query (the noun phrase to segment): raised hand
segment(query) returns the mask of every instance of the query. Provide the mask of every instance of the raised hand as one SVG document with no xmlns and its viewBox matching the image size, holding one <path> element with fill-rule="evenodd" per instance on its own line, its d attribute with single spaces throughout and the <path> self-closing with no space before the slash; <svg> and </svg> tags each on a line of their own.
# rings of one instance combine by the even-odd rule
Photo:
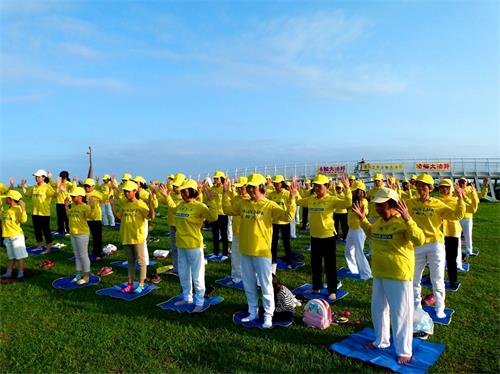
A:
<svg viewBox="0 0 500 374">
<path fill-rule="evenodd" d="M 397 205 L 396 210 L 401 214 L 402 218 L 406 221 L 410 220 L 411 218 L 410 214 L 405 202 L 403 200 L 399 200 Z"/>
<path fill-rule="evenodd" d="M 344 174 L 342 177 L 342 184 L 343 184 L 345 189 L 349 188 L 349 182 L 348 177 Z"/>
<path fill-rule="evenodd" d="M 366 216 L 364 211 L 364 207 L 361 203 L 360 201 L 357 201 L 353 203 L 352 207 L 352 211 L 357 215 L 360 220 L 363 220 Z"/>
<path fill-rule="evenodd" d="M 53 175 L 51 171 L 49 171 L 47 172 L 47 176 L 50 180 L 51 179 Z"/>
<path fill-rule="evenodd" d="M 454 184 L 455 191 L 459 199 L 464 199 L 465 194 L 464 189 L 463 190 L 457 182 L 456 184 Z"/>
<path fill-rule="evenodd" d="M 169 193 L 169 191 L 166 185 L 162 184 L 159 185 L 159 190 L 162 194 L 163 196 L 167 197 Z"/>
</svg>

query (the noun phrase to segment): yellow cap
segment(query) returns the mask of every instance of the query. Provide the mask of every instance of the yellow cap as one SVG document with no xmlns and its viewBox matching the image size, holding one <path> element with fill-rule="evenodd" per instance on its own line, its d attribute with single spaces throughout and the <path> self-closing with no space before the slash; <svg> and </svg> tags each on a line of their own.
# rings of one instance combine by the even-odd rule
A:
<svg viewBox="0 0 500 374">
<path fill-rule="evenodd" d="M 42 169 L 40 169 L 36 171 L 33 175 L 34 176 L 47 176 L 48 173 L 44 170 Z"/>
<path fill-rule="evenodd" d="M 448 187 L 452 188 L 453 186 L 453 181 L 452 183 L 451 179 L 442 179 L 439 184 L 439 187 L 444 186 L 444 187 Z"/>
<path fill-rule="evenodd" d="M 343 184 L 339 182 L 337 182 L 335 186 L 337 188 L 343 188 Z"/>
<path fill-rule="evenodd" d="M 417 181 L 419 181 L 427 184 L 433 186 L 434 184 L 434 179 L 431 175 L 427 174 L 421 174 L 417 177 Z"/>
<path fill-rule="evenodd" d="M 188 180 L 185 180 L 180 188 L 180 190 L 187 189 L 187 188 L 191 188 L 195 190 L 197 190 L 198 186 L 197 182 L 195 180 L 191 179 L 186 179 Z"/>
<path fill-rule="evenodd" d="M 266 175 L 266 179 L 271 179 L 273 178 L 269 175 Z"/>
<path fill-rule="evenodd" d="M 182 186 L 182 185 L 186 178 L 184 174 L 180 173 L 177 173 L 174 177 L 174 179 L 172 183 L 173 186 L 178 187 Z"/>
<path fill-rule="evenodd" d="M 137 176 L 132 179 L 133 182 L 146 184 L 146 180 L 141 176 Z"/>
<path fill-rule="evenodd" d="M 364 183 L 361 181 L 359 180 L 354 182 L 351 188 L 353 191 L 358 189 L 366 192 L 366 187 Z"/>
<path fill-rule="evenodd" d="M 94 187 L 95 185 L 95 181 L 93 179 L 89 178 L 85 179 L 85 180 L 83 184 L 86 185 Z"/>
<path fill-rule="evenodd" d="M 416 180 L 417 178 L 418 177 L 414 174 L 412 175 L 411 176 L 410 180 Z"/>
<path fill-rule="evenodd" d="M 123 181 L 127 181 L 132 179 L 132 175 L 129 173 L 124 173 L 122 176 L 121 180 Z"/>
<path fill-rule="evenodd" d="M 382 180 L 384 179 L 383 174 L 379 173 L 377 173 L 373 175 L 373 179 L 374 181 L 378 180 Z"/>
<path fill-rule="evenodd" d="M 14 190 L 10 190 L 5 197 L 10 198 L 16 201 L 19 201 L 22 197 L 21 193 L 18 193 L 20 192 Z"/>
<path fill-rule="evenodd" d="M 464 177 L 462 177 L 458 180 L 461 181 L 467 181 L 465 182 L 469 181 Z"/>
<path fill-rule="evenodd" d="M 255 186 L 264 185 L 266 182 L 266 178 L 260 174 L 256 173 L 252 174 L 251 174 L 248 176 L 247 185 L 251 186 Z"/>
<path fill-rule="evenodd" d="M 102 178 L 104 180 L 110 180 L 111 178 L 109 174 L 105 174 Z"/>
<path fill-rule="evenodd" d="M 284 181 L 285 180 L 283 176 L 281 175 L 277 175 L 273 177 L 272 183 L 280 183 Z"/>
<path fill-rule="evenodd" d="M 133 191 L 138 189 L 137 184 L 134 182 L 130 180 L 129 180 L 125 182 L 122 187 L 122 190 L 127 191 Z"/>
<path fill-rule="evenodd" d="M 330 183 L 330 178 L 329 178 L 322 174 L 317 174 L 319 175 L 316 175 L 312 182 L 314 184 L 326 184 Z"/>
<path fill-rule="evenodd" d="M 81 187 L 76 187 L 75 190 L 70 193 L 70 196 L 81 196 L 85 197 L 86 195 L 86 194 L 85 190 Z"/>
<path fill-rule="evenodd" d="M 371 200 L 375 203 L 382 203 L 386 202 L 391 199 L 397 201 L 395 202 L 399 201 L 399 196 L 397 192 L 395 190 L 387 188 L 382 188 L 376 193 L 373 200 Z"/>
<path fill-rule="evenodd" d="M 247 184 L 248 178 L 244 176 L 240 177 L 239 177 L 237 182 L 235 183 L 235 187 L 240 188 L 238 187 L 242 187 Z"/>
<path fill-rule="evenodd" d="M 356 176 L 352 175 L 350 175 L 349 178 L 351 180 L 356 180 Z"/>
<path fill-rule="evenodd" d="M 311 184 L 311 180 L 309 179 L 307 179 L 303 182 L 306 184 Z"/>
<path fill-rule="evenodd" d="M 224 172 L 220 171 L 215 171 L 213 178 L 225 178 L 225 176 Z"/>
</svg>

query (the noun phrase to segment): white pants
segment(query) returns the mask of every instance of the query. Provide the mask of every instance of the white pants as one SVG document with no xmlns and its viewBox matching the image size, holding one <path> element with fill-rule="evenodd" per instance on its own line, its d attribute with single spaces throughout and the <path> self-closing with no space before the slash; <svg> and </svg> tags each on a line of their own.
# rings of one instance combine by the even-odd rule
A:
<svg viewBox="0 0 500 374">
<path fill-rule="evenodd" d="M 462 243 L 461 238 L 459 235 L 458 242 L 458 248 L 456 261 L 457 265 L 457 269 L 462 270 L 463 270 L 462 253 Z"/>
<path fill-rule="evenodd" d="M 184 300 L 189 302 L 193 302 L 193 289 L 192 284 L 194 283 L 195 294 L 194 299 L 195 305 L 203 305 L 205 292 L 205 268 L 203 248 L 187 249 L 182 249 L 178 248 L 178 273 L 182 289 Z"/>
<path fill-rule="evenodd" d="M 8 258 L 10 260 L 21 260 L 27 258 L 28 254 L 26 248 L 24 235 L 19 235 L 14 237 L 8 238 L 4 238 L 4 245 L 6 246 Z"/>
<path fill-rule="evenodd" d="M 296 223 L 300 223 L 300 206 L 297 205 L 296 207 L 295 218 L 294 218 Z"/>
<path fill-rule="evenodd" d="M 147 245 L 148 229 L 148 222 L 149 222 L 146 218 L 145 223 L 145 231 L 144 250 L 144 257 L 145 265 L 148 266 L 149 266 L 149 254 Z"/>
<path fill-rule="evenodd" d="M 228 224 L 227 231 L 228 241 L 231 242 L 233 241 L 232 221 L 232 216 L 228 216 Z M 232 251 L 232 247 L 231 245 L 231 249 Z"/>
<path fill-rule="evenodd" d="M 115 221 L 114 217 L 110 203 L 104 204 L 105 203 L 101 204 L 102 216 L 102 224 L 105 226 L 115 226 Z M 109 217 L 109 222 L 108 220 Z"/>
<path fill-rule="evenodd" d="M 239 251 L 239 243 L 238 238 L 237 236 L 233 236 L 232 244 L 231 249 L 231 275 L 233 282 L 237 283 L 241 281 L 242 277 L 241 264 L 241 255 Z"/>
<path fill-rule="evenodd" d="M 241 253 L 241 262 L 243 283 L 248 304 L 248 311 L 251 315 L 256 316 L 258 315 L 258 302 L 257 279 L 262 291 L 263 297 L 264 317 L 272 317 L 275 309 L 274 296 L 274 292 L 272 284 L 272 259 L 266 257 L 248 256 Z"/>
<path fill-rule="evenodd" d="M 297 222 L 295 217 L 294 219 L 291 220 L 290 225 L 290 237 L 296 239 L 297 237 L 296 230 L 296 226 Z"/>
<path fill-rule="evenodd" d="M 81 235 L 71 235 L 70 239 L 75 257 L 76 271 L 79 272 L 83 271 L 85 273 L 90 273 L 90 261 L 88 252 L 89 234 L 83 234 Z"/>
<path fill-rule="evenodd" d="M 473 219 L 471 218 L 465 218 L 459 221 L 462 227 L 466 249 L 467 254 L 472 254 L 473 248 L 472 237 L 473 223 Z"/>
<path fill-rule="evenodd" d="M 421 299 L 421 286 L 420 284 L 424 269 L 427 264 L 429 266 L 431 282 L 433 289 L 433 293 L 436 299 L 435 306 L 436 313 L 440 314 L 444 313 L 445 305 L 445 290 L 444 275 L 446 259 L 444 243 L 432 243 L 421 246 L 415 248 L 415 270 L 413 282 L 414 300 L 414 304 L 415 308 L 420 307 Z"/>
<path fill-rule="evenodd" d="M 176 226 L 169 226 L 170 228 L 170 232 L 169 234 L 171 247 L 170 250 L 170 256 L 172 260 L 173 268 L 174 271 L 177 271 L 178 267 L 178 257 L 176 243 Z"/>
<path fill-rule="evenodd" d="M 412 357 L 413 323 L 413 294 L 411 281 L 404 281 L 379 278 L 374 278 L 373 281 L 371 310 L 373 323 L 376 334 L 376 340 L 372 343 L 378 348 L 386 348 L 390 346 L 390 327 L 392 327 L 393 338 L 396 354 L 400 356 Z"/>
<path fill-rule="evenodd" d="M 353 274 L 359 274 L 361 279 L 368 279 L 372 278 L 371 268 L 367 260 L 363 250 L 366 236 L 362 228 L 357 229 L 350 229 L 346 237 L 345 254 L 346 261 L 349 269 Z"/>
</svg>

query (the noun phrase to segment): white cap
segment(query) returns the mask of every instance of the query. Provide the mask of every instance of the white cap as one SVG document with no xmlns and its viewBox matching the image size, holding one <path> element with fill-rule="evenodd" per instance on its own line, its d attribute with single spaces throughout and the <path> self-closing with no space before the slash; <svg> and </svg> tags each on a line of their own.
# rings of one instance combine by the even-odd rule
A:
<svg viewBox="0 0 500 374">
<path fill-rule="evenodd" d="M 47 176 L 47 172 L 45 170 L 41 169 L 40 169 L 34 173 L 33 176 Z"/>
</svg>

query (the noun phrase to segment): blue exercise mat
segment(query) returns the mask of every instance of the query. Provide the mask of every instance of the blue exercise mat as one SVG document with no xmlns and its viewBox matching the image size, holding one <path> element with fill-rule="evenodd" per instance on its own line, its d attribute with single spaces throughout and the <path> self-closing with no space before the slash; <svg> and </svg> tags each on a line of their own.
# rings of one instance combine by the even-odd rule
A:
<svg viewBox="0 0 500 374">
<path fill-rule="evenodd" d="M 97 285 L 100 281 L 100 277 L 92 275 L 90 275 L 89 282 L 86 283 L 82 285 L 77 285 L 76 282 L 71 282 L 74 277 L 74 275 L 72 276 L 60 278 L 57 279 L 52 282 L 52 286 L 57 289 L 64 289 L 69 290 L 83 288 L 89 286 Z"/>
<path fill-rule="evenodd" d="M 89 254 L 89 258 L 91 263 L 96 261 L 95 256 L 93 254 Z M 73 256 L 69 259 L 74 262 L 75 262 L 75 256 Z"/>
<path fill-rule="evenodd" d="M 224 256 L 221 254 L 217 255 L 211 254 L 210 255 L 206 255 L 205 258 L 208 262 L 212 262 L 219 263 L 227 261 L 229 258 L 228 256 Z"/>
<path fill-rule="evenodd" d="M 392 344 L 393 340 L 391 336 L 391 347 L 384 349 L 370 349 L 365 347 L 366 343 L 375 341 L 375 331 L 371 328 L 366 328 L 361 331 L 350 336 L 340 342 L 334 343 L 330 345 L 329 350 L 351 358 L 356 359 L 389 369 L 395 372 L 402 373 L 417 373 L 422 374 L 428 371 L 431 366 L 435 363 L 446 348 L 444 345 L 414 338 L 412 344 L 412 359 L 410 363 L 403 365 L 397 364 L 397 356 L 394 348 Z"/>
<path fill-rule="evenodd" d="M 126 261 L 114 261 L 116 262 L 112 262 L 111 265 L 114 266 L 120 267 L 126 269 L 128 269 L 128 262 Z M 152 266 L 156 264 L 156 261 L 154 261 L 150 260 L 148 266 Z M 135 265 L 135 269 L 138 270 L 141 268 L 139 266 L 136 260 Z"/>
<path fill-rule="evenodd" d="M 359 274 L 354 274 L 347 268 L 341 267 L 343 268 L 338 269 L 337 272 L 337 277 L 342 278 L 347 278 L 355 280 L 359 280 L 364 281 L 369 279 L 361 279 Z"/>
<path fill-rule="evenodd" d="M 425 306 L 424 305 L 423 310 L 427 312 L 432 319 L 434 323 L 444 325 L 449 325 L 451 321 L 452 315 L 454 314 L 454 310 L 452 309 L 445 309 L 444 312 L 447 316 L 444 318 L 437 318 L 435 310 L 435 308 L 431 306 Z"/>
<path fill-rule="evenodd" d="M 249 313 L 244 311 L 239 311 L 241 312 L 236 312 L 233 316 L 233 322 L 236 324 L 241 325 L 247 328 L 259 328 L 263 330 L 262 325 L 264 322 L 263 318 L 259 318 L 249 322 L 242 322 L 241 320 L 249 315 Z M 277 326 L 283 327 L 287 327 L 293 324 L 294 320 L 291 316 L 290 319 L 285 321 L 273 321 L 271 329 Z"/>
<path fill-rule="evenodd" d="M 234 283 L 231 276 L 228 276 L 228 277 L 221 279 L 216 280 L 215 283 L 225 287 L 236 289 L 243 291 L 244 291 L 244 289 L 243 282 L 241 281 Z"/>
<path fill-rule="evenodd" d="M 445 280 L 445 287 L 446 291 L 456 292 L 460 287 L 461 283 L 459 281 L 457 287 L 452 287 L 449 281 L 447 280 Z M 430 278 L 426 277 L 422 277 L 421 282 L 421 286 L 424 287 L 428 288 L 432 288 L 432 284 Z"/>
<path fill-rule="evenodd" d="M 311 293 L 305 292 L 312 289 L 312 284 L 305 284 L 293 290 L 292 293 L 298 296 L 309 300 L 314 299 L 322 299 L 326 301 L 331 304 L 342 299 L 350 293 L 346 291 L 338 288 L 336 294 L 337 298 L 334 300 L 330 300 L 328 296 L 329 296 L 329 292 L 327 288 L 322 288 L 319 293 Z"/>
<path fill-rule="evenodd" d="M 184 299 L 182 294 L 174 297 L 164 302 L 157 305 L 159 307 L 165 310 L 175 311 L 181 313 L 186 312 L 191 313 L 195 307 L 195 303 L 183 305 L 175 305 L 175 303 Z M 199 313 L 206 311 L 211 305 L 215 305 L 219 304 L 225 300 L 219 296 L 215 296 L 213 297 L 205 297 L 202 311 Z"/>
<path fill-rule="evenodd" d="M 469 272 L 470 268 L 470 264 L 468 263 L 462 263 L 462 269 L 458 268 L 457 267 L 458 272 Z"/>
<path fill-rule="evenodd" d="M 288 269 L 288 265 L 286 261 L 279 259 L 277 259 L 277 269 L 282 270 L 296 270 L 296 269 L 301 267 L 304 266 L 304 262 L 300 262 L 294 261 L 291 263 L 291 269 Z"/>
<path fill-rule="evenodd" d="M 57 237 L 67 237 L 65 236 L 69 237 L 70 236 L 69 233 L 62 233 L 62 234 L 56 231 L 54 231 L 53 233 L 52 231 L 52 236 Z"/>
<path fill-rule="evenodd" d="M 35 246 L 31 246 L 26 248 L 27 252 L 30 254 L 38 256 L 45 255 L 41 253 L 46 250 L 46 246 L 42 246 L 40 250 L 36 250 L 37 247 Z M 59 248 L 55 247 L 51 247 L 51 252 L 47 254 L 53 253 L 59 251 Z"/>
<path fill-rule="evenodd" d="M 160 288 L 155 285 L 149 285 L 145 284 L 144 289 L 140 294 L 132 293 L 134 292 L 128 293 L 121 293 L 120 291 L 127 286 L 127 282 L 108 288 L 103 289 L 96 291 L 96 295 L 106 296 L 110 296 L 110 297 L 127 301 L 132 301 L 138 298 L 142 297 L 146 295 L 155 289 Z M 133 286 L 134 290 L 138 285 L 138 282 L 134 282 Z"/>
</svg>

